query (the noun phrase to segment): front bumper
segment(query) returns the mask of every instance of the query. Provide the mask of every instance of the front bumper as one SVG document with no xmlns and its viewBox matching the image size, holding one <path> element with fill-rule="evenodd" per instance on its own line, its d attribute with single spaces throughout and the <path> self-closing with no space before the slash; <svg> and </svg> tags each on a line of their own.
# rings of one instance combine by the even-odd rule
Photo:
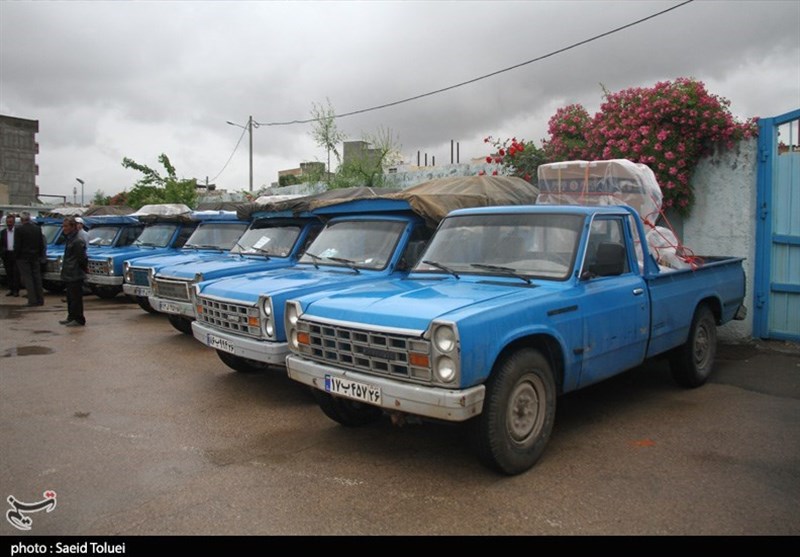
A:
<svg viewBox="0 0 800 557">
<path fill-rule="evenodd" d="M 149 297 L 151 293 L 151 288 L 148 286 L 141 286 L 135 285 L 128 283 L 123 283 L 123 292 L 128 295 L 138 297 Z"/>
<path fill-rule="evenodd" d="M 53 282 L 63 282 L 61 278 L 60 272 L 46 272 L 42 275 L 42 279 L 45 280 Z"/>
<path fill-rule="evenodd" d="M 251 339 L 217 330 L 208 326 L 204 323 L 197 321 L 193 321 L 192 326 L 193 334 L 196 339 L 207 346 L 217 349 L 222 350 L 212 339 L 220 339 L 231 348 L 227 351 L 237 356 L 273 365 L 284 366 L 286 357 L 289 353 L 287 342 L 279 342 Z"/>
<path fill-rule="evenodd" d="M 194 319 L 196 317 L 193 303 L 159 298 L 151 295 L 148 298 L 149 303 L 155 310 L 161 313 L 180 315 Z"/>
<path fill-rule="evenodd" d="M 87 274 L 85 281 L 90 284 L 95 284 L 107 286 L 123 286 L 123 277 L 119 276 L 107 276 L 92 274 Z"/>
<path fill-rule="evenodd" d="M 462 422 L 481 414 L 485 393 L 485 387 L 481 385 L 462 390 L 451 390 L 408 383 L 352 371 L 347 371 L 304 359 L 291 353 L 286 359 L 287 372 L 290 378 L 317 389 L 325 391 L 326 376 L 349 380 L 381 388 L 381 407 L 388 411 L 395 411 L 453 422 Z"/>
</svg>

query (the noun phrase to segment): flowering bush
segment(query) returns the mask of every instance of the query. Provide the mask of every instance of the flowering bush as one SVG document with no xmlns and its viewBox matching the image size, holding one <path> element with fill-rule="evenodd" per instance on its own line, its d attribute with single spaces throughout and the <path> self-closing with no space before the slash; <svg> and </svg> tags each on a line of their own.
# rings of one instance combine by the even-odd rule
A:
<svg viewBox="0 0 800 557">
<path fill-rule="evenodd" d="M 486 157 L 486 162 L 490 164 L 497 164 L 499 168 L 492 171 L 492 175 L 510 175 L 519 177 L 530 182 L 535 182 L 536 180 L 538 166 L 544 162 L 544 151 L 538 148 L 531 142 L 519 141 L 515 138 L 503 140 L 499 140 L 489 136 L 484 139 L 484 143 L 491 144 L 494 149 L 493 154 Z M 478 174 L 486 174 L 483 170 Z"/>
<path fill-rule="evenodd" d="M 631 88 L 615 93 L 606 93 L 600 112 L 590 119 L 585 109 L 579 105 L 571 105 L 558 110 L 549 122 L 550 139 L 544 142 L 543 148 L 548 161 L 581 159 L 594 160 L 623 158 L 648 165 L 654 172 L 662 190 L 666 207 L 674 207 L 682 214 L 688 214 L 693 198 L 690 177 L 701 157 L 707 154 L 719 143 L 731 149 L 735 141 L 757 136 L 756 118 L 752 118 L 743 123 L 736 122 L 728 109 L 730 101 L 707 92 L 703 83 L 692 79 L 680 78 L 672 82 L 660 82 L 649 88 Z"/>
</svg>

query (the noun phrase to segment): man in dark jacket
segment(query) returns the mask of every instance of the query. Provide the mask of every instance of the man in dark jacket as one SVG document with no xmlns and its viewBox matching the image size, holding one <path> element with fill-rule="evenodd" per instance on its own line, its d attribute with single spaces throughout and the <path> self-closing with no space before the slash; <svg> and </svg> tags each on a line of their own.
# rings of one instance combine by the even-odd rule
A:
<svg viewBox="0 0 800 557">
<path fill-rule="evenodd" d="M 88 260 L 86 244 L 79 234 L 75 218 L 70 216 L 64 219 L 62 226 L 66 241 L 61 272 L 61 278 L 65 283 L 68 314 L 67 318 L 58 322 L 68 327 L 84 326 L 86 322 L 83 310 L 83 283 L 88 267 Z"/>
<path fill-rule="evenodd" d="M 33 223 L 29 212 L 23 211 L 20 215 L 21 224 L 15 231 L 15 255 L 20 277 L 27 291 L 28 302 L 27 306 L 44 306 L 44 294 L 42 285 L 41 264 L 41 259 L 46 249 L 44 237 L 39 226 Z"/>
<path fill-rule="evenodd" d="M 12 213 L 5 216 L 6 226 L 0 233 L 0 254 L 6 273 L 9 289 L 7 296 L 19 296 L 19 276 L 14 249 L 15 243 L 15 217 Z"/>
</svg>

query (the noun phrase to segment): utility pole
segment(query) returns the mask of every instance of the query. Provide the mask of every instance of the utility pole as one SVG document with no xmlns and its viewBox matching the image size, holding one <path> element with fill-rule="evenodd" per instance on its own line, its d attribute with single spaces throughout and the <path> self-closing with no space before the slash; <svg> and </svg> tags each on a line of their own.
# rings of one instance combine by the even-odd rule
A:
<svg viewBox="0 0 800 557">
<path fill-rule="evenodd" d="M 251 193 L 253 190 L 253 127 L 259 127 L 259 124 L 253 120 L 252 116 L 249 116 L 248 121 L 246 126 L 243 126 L 230 121 L 226 121 L 227 124 L 245 129 L 249 132 L 249 190 Z"/>
</svg>

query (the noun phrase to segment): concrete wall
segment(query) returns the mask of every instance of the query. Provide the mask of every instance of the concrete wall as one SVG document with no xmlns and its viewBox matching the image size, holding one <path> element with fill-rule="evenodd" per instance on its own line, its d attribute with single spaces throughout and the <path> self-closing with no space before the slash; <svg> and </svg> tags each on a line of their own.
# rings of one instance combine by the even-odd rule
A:
<svg viewBox="0 0 800 557">
<path fill-rule="evenodd" d="M 700 162 L 692 178 L 695 195 L 695 204 L 689 217 L 683 220 L 682 240 L 684 245 L 691 249 L 698 255 L 725 255 L 743 257 L 747 283 L 747 290 L 745 302 L 748 312 L 747 320 L 731 322 L 718 330 L 720 338 L 726 340 L 742 340 L 752 336 L 754 307 L 753 298 L 755 276 L 757 208 L 756 198 L 757 186 L 757 140 L 742 141 L 732 150 L 718 149 Z"/>
<path fill-rule="evenodd" d="M 36 164 L 36 156 L 38 152 L 38 145 L 34 137 L 38 131 L 38 121 L 0 115 L 0 180 L 8 186 L 8 202 L 12 204 L 24 205 L 37 203 L 38 189 L 36 185 L 36 177 L 38 173 L 38 168 Z"/>
</svg>

